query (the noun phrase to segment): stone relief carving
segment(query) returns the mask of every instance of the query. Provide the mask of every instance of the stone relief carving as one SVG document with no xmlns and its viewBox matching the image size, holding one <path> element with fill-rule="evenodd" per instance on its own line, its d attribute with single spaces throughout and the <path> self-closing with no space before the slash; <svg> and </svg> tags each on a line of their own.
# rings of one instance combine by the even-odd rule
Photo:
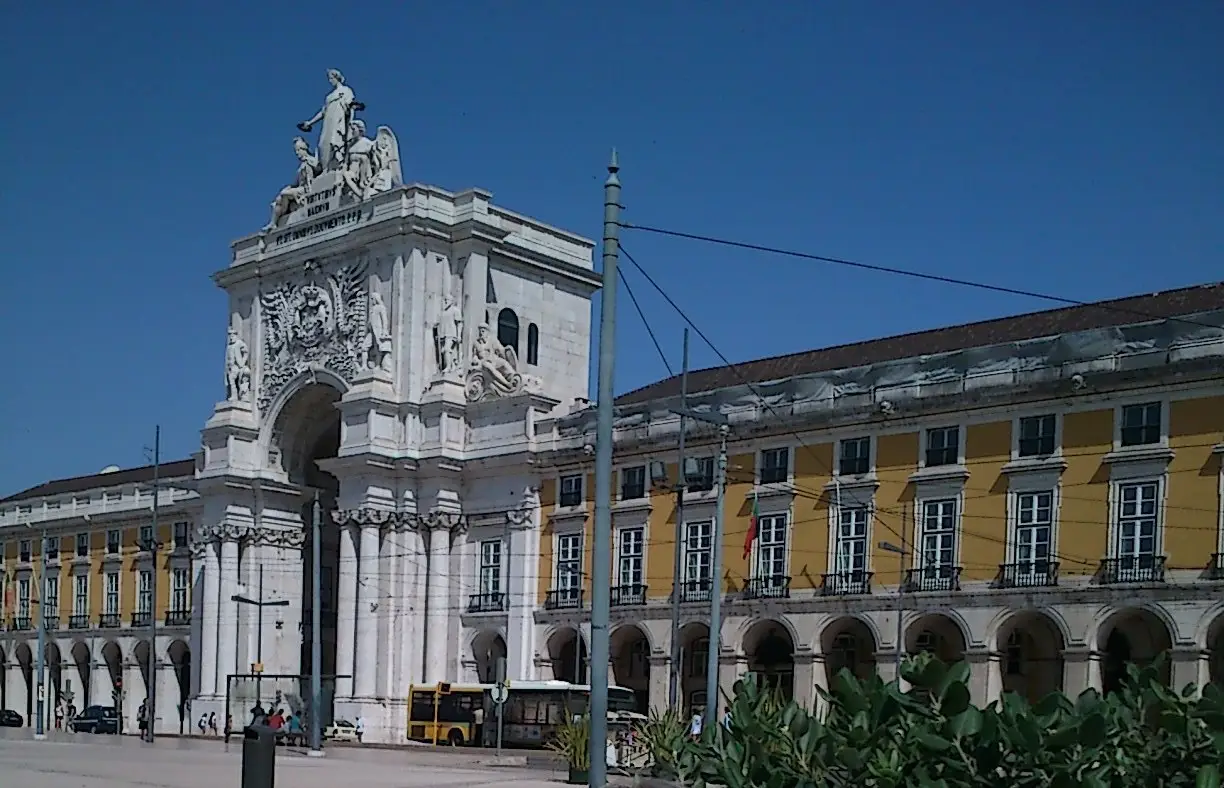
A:
<svg viewBox="0 0 1224 788">
<path fill-rule="evenodd" d="M 468 401 L 477 402 L 487 399 L 510 396 L 520 393 L 524 390 L 524 378 L 519 372 L 517 355 L 512 347 L 500 345 L 494 338 L 488 325 L 480 325 L 471 352 L 471 359 L 466 381 L 466 394 Z"/>
<path fill-rule="evenodd" d="M 335 510 L 331 513 L 333 522 L 339 525 L 375 526 L 391 530 L 447 530 L 453 533 L 467 533 L 467 518 L 458 513 L 436 511 L 422 514 L 395 512 L 367 508 L 350 510 Z"/>
<path fill-rule="evenodd" d="M 250 545 L 290 548 L 301 548 L 305 541 L 305 533 L 304 529 L 260 527 L 224 523 L 212 526 L 201 526 L 197 529 L 193 547 L 193 555 L 201 558 L 206 551 L 208 544 L 216 542 L 238 542 Z"/>
<path fill-rule="evenodd" d="M 250 395 L 251 382 L 250 353 L 247 344 L 240 336 L 236 328 L 230 328 L 228 334 L 228 341 L 226 353 L 226 400 L 231 401 L 247 401 Z"/>
<path fill-rule="evenodd" d="M 270 230 L 328 212 L 343 205 L 359 202 L 403 184 L 398 139 L 389 127 L 380 126 L 374 139 L 366 138 L 366 123 L 355 116 L 365 108 L 348 85 L 340 71 L 329 68 L 327 77 L 332 87 L 321 108 L 309 120 L 296 124 L 302 132 L 309 133 L 319 124 L 317 149 L 312 153 L 309 142 L 300 136 L 294 139 L 294 148 L 298 161 L 298 170 L 293 182 L 281 190 L 272 204 L 271 219 L 265 229 Z"/>
<path fill-rule="evenodd" d="M 368 368 L 391 372 L 392 339 L 388 311 L 380 293 L 371 292 L 368 310 L 368 328 L 365 344 L 366 363 Z"/>
<path fill-rule="evenodd" d="M 315 268 L 304 283 L 281 285 L 261 296 L 264 354 L 258 401 L 262 412 L 292 378 L 311 368 L 323 367 L 350 382 L 363 366 L 363 351 L 368 332 L 367 313 L 368 299 L 362 282 L 366 265 L 365 261 L 341 267 L 325 276 Z"/>
<path fill-rule="evenodd" d="M 449 295 L 445 298 L 442 312 L 433 332 L 435 345 L 435 359 L 439 374 L 448 377 L 457 377 L 462 364 L 462 340 L 464 323 L 461 309 L 455 299 Z"/>
</svg>

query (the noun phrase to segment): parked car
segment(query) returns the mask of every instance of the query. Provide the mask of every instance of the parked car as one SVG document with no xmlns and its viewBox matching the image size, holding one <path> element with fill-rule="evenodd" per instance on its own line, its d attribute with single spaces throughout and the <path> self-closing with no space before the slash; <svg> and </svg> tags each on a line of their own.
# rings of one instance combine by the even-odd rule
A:
<svg viewBox="0 0 1224 788">
<path fill-rule="evenodd" d="M 0 727 L 8 727 L 19 728 L 24 726 L 24 718 L 17 712 L 5 709 L 0 711 Z"/>
<path fill-rule="evenodd" d="M 339 719 L 325 729 L 323 738 L 334 741 L 338 741 L 357 742 L 358 738 L 356 726 L 347 720 Z"/>
<path fill-rule="evenodd" d="M 89 706 L 76 717 L 69 722 L 69 727 L 72 732 L 83 733 L 108 734 L 119 734 L 119 717 L 115 707 L 101 706 Z"/>
</svg>

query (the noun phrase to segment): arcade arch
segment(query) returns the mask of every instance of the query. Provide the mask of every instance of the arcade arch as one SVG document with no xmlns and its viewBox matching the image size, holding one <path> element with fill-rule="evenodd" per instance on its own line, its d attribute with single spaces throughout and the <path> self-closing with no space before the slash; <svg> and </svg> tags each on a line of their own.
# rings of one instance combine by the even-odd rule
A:
<svg viewBox="0 0 1224 788">
<path fill-rule="evenodd" d="M 616 628 L 610 635 L 610 648 L 613 677 L 615 684 L 634 690 L 636 710 L 641 713 L 647 713 L 649 708 L 650 650 L 649 642 L 644 631 L 636 625 L 628 624 Z"/>
<path fill-rule="evenodd" d="M 1000 624 L 996 637 L 1001 657 L 1002 691 L 1019 694 L 1033 704 L 1048 694 L 1062 689 L 1064 672 L 1063 657 L 1065 642 L 1059 627 L 1047 614 L 1037 611 L 1024 611 L 1010 616 Z"/>
<path fill-rule="evenodd" d="M 471 641 L 471 654 L 475 667 L 478 683 L 493 683 L 497 681 L 497 666 L 500 660 L 505 660 L 508 652 L 505 640 L 499 632 L 491 630 L 485 630 L 478 633 Z"/>
<path fill-rule="evenodd" d="M 862 681 L 875 674 L 878 645 L 870 628 L 863 620 L 853 617 L 844 617 L 836 619 L 827 625 L 821 635 L 821 648 L 825 661 L 826 681 L 830 683 L 841 670 L 846 670 Z"/>
<path fill-rule="evenodd" d="M 794 697 L 794 660 L 795 644 L 789 630 L 779 622 L 769 619 L 756 622 L 744 635 L 743 651 L 748 661 L 749 670 L 759 676 L 764 686 L 775 689 L 786 699 Z"/>
<path fill-rule="evenodd" d="M 1172 636 L 1166 624 L 1152 611 L 1139 608 L 1129 608 L 1118 611 L 1103 622 L 1098 631 L 1096 647 L 1103 654 L 1102 669 L 1102 689 L 1107 693 L 1118 690 L 1127 677 L 1129 663 L 1143 667 L 1151 664 L 1172 649 Z M 1160 668 L 1162 680 L 1167 684 L 1171 682 L 1171 662 L 1166 658 Z"/>
<path fill-rule="evenodd" d="M 554 679 L 583 685 L 587 672 L 589 656 L 581 633 L 572 626 L 556 630 L 549 638 L 546 644 Z"/>
<path fill-rule="evenodd" d="M 920 616 L 911 622 L 906 629 L 905 640 L 906 653 L 911 656 L 921 653 L 931 653 L 947 665 L 965 660 L 966 638 L 963 631 L 956 621 L 945 615 L 937 613 L 929 613 Z"/>
</svg>

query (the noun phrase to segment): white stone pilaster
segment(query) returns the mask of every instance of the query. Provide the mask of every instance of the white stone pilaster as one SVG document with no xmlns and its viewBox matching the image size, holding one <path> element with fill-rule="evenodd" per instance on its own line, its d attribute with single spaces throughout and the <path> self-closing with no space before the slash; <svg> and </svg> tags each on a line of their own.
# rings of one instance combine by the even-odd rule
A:
<svg viewBox="0 0 1224 788">
<path fill-rule="evenodd" d="M 396 521 L 392 521 L 384 534 L 381 546 L 379 576 L 385 579 L 385 592 L 379 606 L 378 627 L 379 658 L 378 693 L 384 697 L 397 697 L 396 677 L 401 673 L 399 666 L 402 661 L 398 646 L 402 639 L 401 633 L 404 622 L 402 606 L 404 601 L 399 568 L 403 551 L 401 532 Z"/>
<path fill-rule="evenodd" d="M 414 528 L 403 531 L 401 535 L 404 551 L 399 566 L 401 578 L 402 600 L 401 626 L 399 643 L 400 665 L 399 683 L 395 693 L 401 697 L 405 697 L 411 684 L 420 682 L 423 677 L 423 646 L 422 629 L 424 598 L 424 584 L 426 576 L 426 558 L 422 534 Z"/>
<path fill-rule="evenodd" d="M 364 698 L 374 697 L 377 688 L 378 634 L 379 605 L 381 601 L 379 593 L 379 528 L 377 524 L 363 524 L 360 531 L 360 548 L 358 560 L 358 577 L 356 623 L 356 658 L 354 674 L 354 695 Z"/>
<path fill-rule="evenodd" d="M 513 680 L 531 680 L 537 678 L 534 663 L 534 612 L 536 608 L 539 572 L 539 532 L 536 526 L 537 510 L 522 512 L 511 512 L 509 538 L 504 559 L 505 571 L 504 587 L 508 597 L 506 638 L 507 656 L 507 676 Z"/>
<path fill-rule="evenodd" d="M 199 694 L 205 696 L 215 695 L 217 691 L 219 626 L 219 606 L 220 566 L 216 543 L 209 542 L 203 545 L 203 578 L 199 592 L 202 596 L 202 615 L 200 649 L 200 681 Z"/>
<path fill-rule="evenodd" d="M 230 536 L 223 539 L 220 545 L 219 573 L 220 577 L 218 603 L 216 695 L 223 696 L 227 693 L 227 677 L 237 672 L 237 662 L 239 613 L 237 603 L 232 601 L 232 596 L 237 593 L 239 581 L 239 544 L 236 538 Z"/>
<path fill-rule="evenodd" d="M 425 679 L 428 684 L 447 680 L 447 641 L 450 598 L 450 518 L 443 517 L 431 524 L 429 539 L 429 555 L 426 606 L 426 625 L 425 644 L 426 648 Z"/>
<path fill-rule="evenodd" d="M 352 698 L 354 691 L 353 677 L 355 664 L 355 637 L 357 602 L 357 555 L 355 541 L 355 527 L 342 523 L 339 527 L 340 533 L 340 550 L 338 571 L 336 650 L 336 698 Z"/>
</svg>

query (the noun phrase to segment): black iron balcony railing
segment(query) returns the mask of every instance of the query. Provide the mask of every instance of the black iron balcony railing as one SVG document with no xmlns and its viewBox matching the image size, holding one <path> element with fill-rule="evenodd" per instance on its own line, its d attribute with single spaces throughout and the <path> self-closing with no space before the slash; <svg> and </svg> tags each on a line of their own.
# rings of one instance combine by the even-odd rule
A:
<svg viewBox="0 0 1224 788">
<path fill-rule="evenodd" d="M 152 617 L 150 612 L 135 612 L 131 614 L 131 627 L 147 627 L 150 623 Z"/>
<path fill-rule="evenodd" d="M 99 619 L 98 624 L 99 628 L 105 629 L 116 628 L 120 627 L 120 616 L 117 614 L 109 613 L 99 614 Z"/>
<path fill-rule="evenodd" d="M 27 631 L 32 629 L 31 617 L 27 616 L 16 616 L 11 618 L 8 627 L 10 631 Z"/>
<path fill-rule="evenodd" d="M 90 618 L 88 614 L 74 614 L 69 617 L 69 629 L 79 630 L 80 629 L 88 629 L 90 626 Z"/>
<path fill-rule="evenodd" d="M 613 587 L 611 590 L 611 605 L 615 606 L 638 605 L 645 604 L 646 598 L 647 586 L 640 584 L 631 584 Z"/>
<path fill-rule="evenodd" d="M 823 574 L 821 587 L 822 595 L 858 595 L 871 593 L 871 580 L 873 573 L 862 570 L 852 570 L 838 573 Z"/>
<path fill-rule="evenodd" d="M 706 602 L 710 600 L 711 594 L 712 584 L 709 579 L 702 579 L 683 582 L 679 586 L 680 597 L 682 602 Z"/>
<path fill-rule="evenodd" d="M 166 626 L 186 626 L 190 624 L 191 612 L 184 610 L 168 610 L 165 614 L 164 620 Z"/>
<path fill-rule="evenodd" d="M 471 613 L 500 612 L 507 610 L 507 595 L 501 592 L 489 592 L 487 593 L 470 595 L 466 612 Z"/>
<path fill-rule="evenodd" d="M 1216 553 L 1211 556 L 1211 561 L 1207 569 L 1207 579 L 1214 580 L 1224 580 L 1224 553 Z"/>
<path fill-rule="evenodd" d="M 60 619 L 58 615 L 53 616 L 49 615 L 44 617 L 43 622 L 44 629 L 47 631 L 57 631 L 60 627 Z"/>
<path fill-rule="evenodd" d="M 1102 559 L 1097 580 L 1102 584 L 1109 584 L 1143 582 L 1165 582 L 1166 560 L 1165 556 L 1142 555 Z"/>
<path fill-rule="evenodd" d="M 938 591 L 960 591 L 959 579 L 962 571 L 961 566 L 937 565 L 907 570 L 903 589 L 907 592 Z"/>
<path fill-rule="evenodd" d="M 996 585 L 1001 588 L 1052 587 L 1058 585 L 1058 575 L 1059 563 L 1047 560 L 1034 560 L 1034 561 L 1010 563 L 1001 565 Z"/>
<path fill-rule="evenodd" d="M 583 607 L 584 593 L 583 589 L 555 589 L 547 593 L 544 605 L 546 610 L 567 609 L 574 609 Z"/>
<path fill-rule="evenodd" d="M 747 581 L 744 590 L 744 596 L 748 598 L 788 598 L 790 594 L 790 584 L 791 580 L 790 576 L 772 575 L 752 578 Z"/>
</svg>

